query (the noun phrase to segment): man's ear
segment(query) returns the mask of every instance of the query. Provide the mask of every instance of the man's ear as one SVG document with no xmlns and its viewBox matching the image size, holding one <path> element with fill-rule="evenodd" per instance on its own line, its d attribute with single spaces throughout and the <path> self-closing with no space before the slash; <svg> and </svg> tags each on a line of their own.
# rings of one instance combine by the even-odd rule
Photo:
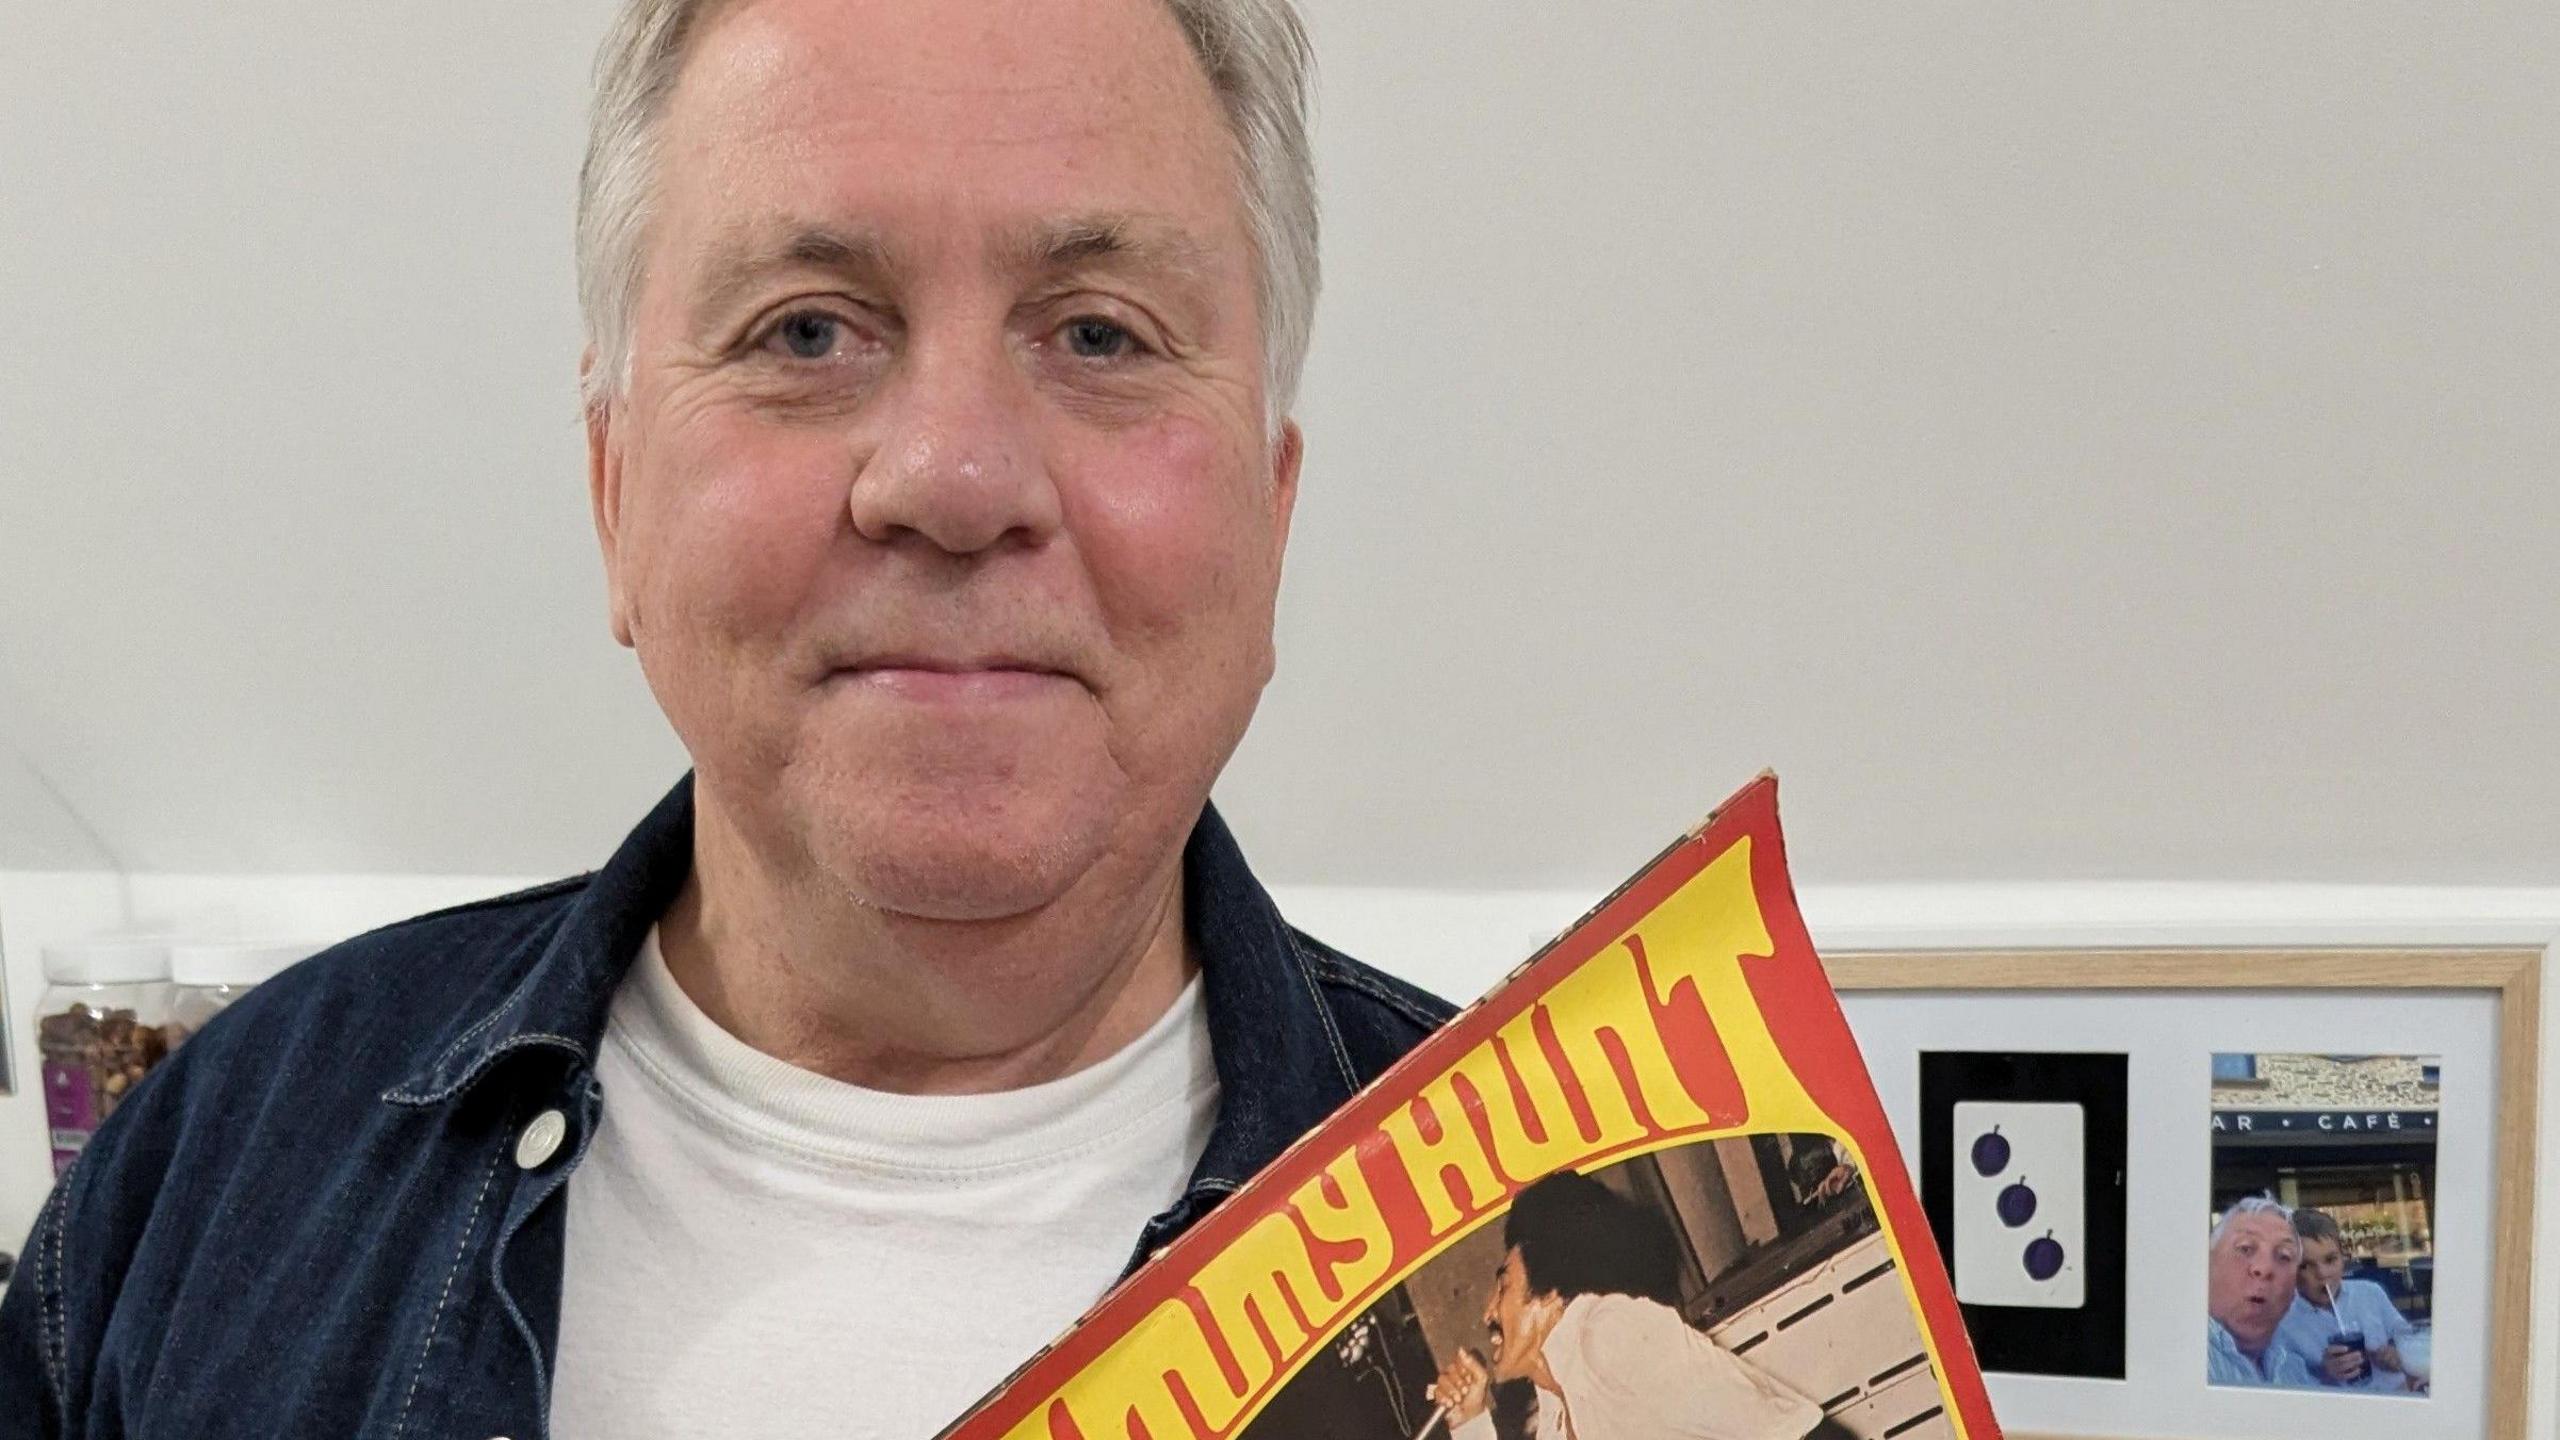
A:
<svg viewBox="0 0 2560 1440">
<path fill-rule="evenodd" d="M 1304 449 L 1303 432 L 1294 420 L 1283 421 L 1277 443 L 1272 447 L 1271 502 L 1274 508 L 1275 563 L 1285 552 L 1297 496 Z"/>
<path fill-rule="evenodd" d="M 623 458 L 614 428 L 616 400 L 592 386 L 598 355 L 591 344 L 583 355 L 580 368 L 581 394 L 589 398 L 584 417 L 588 456 L 588 476 L 592 516 L 604 566 L 611 634 L 626 649 L 633 644 L 625 598 L 621 543 L 623 523 Z"/>
</svg>

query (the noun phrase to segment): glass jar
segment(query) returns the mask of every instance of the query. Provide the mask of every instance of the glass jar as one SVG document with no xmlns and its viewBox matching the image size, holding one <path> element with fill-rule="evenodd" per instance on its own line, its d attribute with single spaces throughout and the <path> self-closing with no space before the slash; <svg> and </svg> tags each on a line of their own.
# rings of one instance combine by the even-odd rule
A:
<svg viewBox="0 0 2560 1440">
<path fill-rule="evenodd" d="M 139 1082 L 169 1053 L 169 946 L 163 940 L 105 939 L 45 948 L 42 958 L 47 985 L 38 1002 L 38 1053 L 56 1176 L 68 1170 L 90 1137 Z"/>
<path fill-rule="evenodd" d="M 268 941 L 185 942 L 170 947 L 170 973 L 173 984 L 167 1037 L 172 1050 L 246 992 L 324 947 L 313 943 Z"/>
</svg>

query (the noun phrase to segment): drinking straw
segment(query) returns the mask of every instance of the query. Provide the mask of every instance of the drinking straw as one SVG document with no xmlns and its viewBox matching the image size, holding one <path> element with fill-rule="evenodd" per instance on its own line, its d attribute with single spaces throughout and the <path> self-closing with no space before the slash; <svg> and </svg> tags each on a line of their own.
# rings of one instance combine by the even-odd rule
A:
<svg viewBox="0 0 2560 1440">
<path fill-rule="evenodd" d="M 2324 1280 L 2324 1288 L 2328 1293 L 2335 1327 L 2343 1332 L 2345 1319 L 2339 1307 L 2338 1295 L 2335 1287 Z"/>
</svg>

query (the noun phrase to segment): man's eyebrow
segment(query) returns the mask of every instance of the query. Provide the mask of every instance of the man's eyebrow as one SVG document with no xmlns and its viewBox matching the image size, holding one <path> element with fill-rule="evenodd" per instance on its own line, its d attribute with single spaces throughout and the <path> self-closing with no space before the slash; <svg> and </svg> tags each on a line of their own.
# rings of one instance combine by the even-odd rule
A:
<svg viewBox="0 0 2560 1440">
<path fill-rule="evenodd" d="M 1012 271 L 1032 273 L 1068 271 L 1095 265 L 1165 271 L 1190 278 L 1209 270 L 1210 249 L 1179 229 L 1131 216 L 1098 214 L 1033 225 L 1006 237 L 999 250 L 999 261 Z"/>
<path fill-rule="evenodd" d="M 1166 274 L 1185 281 L 1200 281 L 1212 270 L 1212 249 L 1176 227 L 1125 214 L 1075 217 L 1026 226 L 997 239 L 993 261 L 1011 274 L 1060 274 L 1097 266 Z M 814 224 L 776 231 L 735 234 L 715 242 L 692 311 L 706 321 L 725 313 L 774 274 L 802 270 L 875 279 L 895 271 L 899 257 L 878 233 Z"/>
<path fill-rule="evenodd" d="M 695 312 L 707 316 L 720 314 L 773 273 L 798 269 L 813 269 L 838 274 L 878 274 L 889 267 L 890 257 L 886 244 L 873 233 L 807 225 L 768 239 L 749 236 L 732 237 L 715 246 Z"/>
</svg>

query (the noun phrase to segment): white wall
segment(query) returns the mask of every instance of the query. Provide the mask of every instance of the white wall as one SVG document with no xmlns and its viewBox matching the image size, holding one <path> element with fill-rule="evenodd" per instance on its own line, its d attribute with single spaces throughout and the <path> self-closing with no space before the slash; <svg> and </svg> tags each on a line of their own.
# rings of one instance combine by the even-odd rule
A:
<svg viewBox="0 0 2560 1440">
<path fill-rule="evenodd" d="M 2537 884 L 2560 880 L 2560 666 L 2549 662 L 2560 518 L 2560 255 L 2545 157 L 2560 151 L 2549 82 L 2560 10 L 2542 2 L 1879 6 L 1308 0 L 1320 56 L 1329 285 L 1304 394 L 1310 452 L 1283 613 L 1281 676 L 1222 793 L 1268 874 L 1287 882 L 1459 888 L 1605 885 L 1764 764 L 1784 772 L 1809 881 L 2178 879 Z M 0 725 L 136 871 L 557 872 L 589 863 L 681 763 L 627 658 L 609 645 L 582 488 L 568 229 L 585 66 L 609 0 L 448 0 L 426 5 L 139 1 L 8 6 L 0 78 Z M 0 868 L 65 863 L 0 812 Z"/>
</svg>

